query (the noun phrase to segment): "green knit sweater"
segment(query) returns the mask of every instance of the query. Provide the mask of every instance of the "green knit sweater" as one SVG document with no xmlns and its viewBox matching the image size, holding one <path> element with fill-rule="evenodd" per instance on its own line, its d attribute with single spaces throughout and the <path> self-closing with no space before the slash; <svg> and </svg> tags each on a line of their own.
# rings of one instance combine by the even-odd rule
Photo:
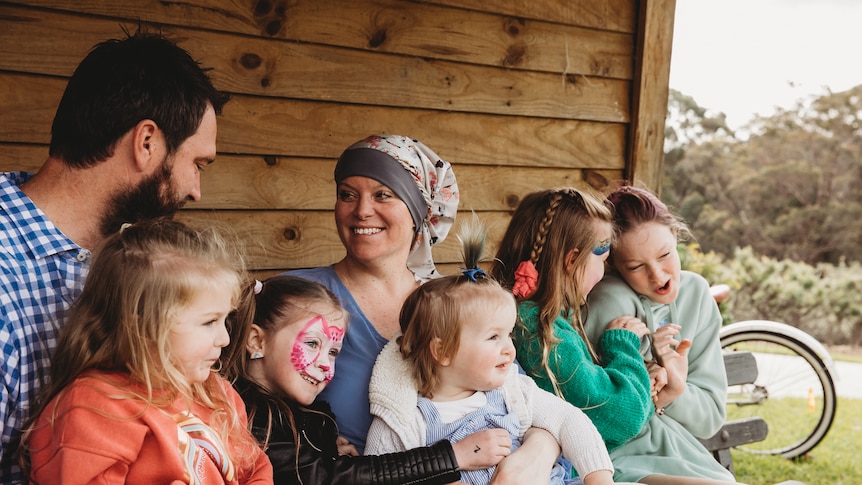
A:
<svg viewBox="0 0 862 485">
<path fill-rule="evenodd" d="M 562 397 L 585 412 L 600 432 L 609 450 L 616 448 L 638 434 L 655 410 L 650 395 L 650 380 L 639 351 L 640 343 L 636 334 L 626 330 L 610 330 L 604 333 L 598 344 L 598 351 L 607 358 L 603 367 L 593 362 L 584 340 L 561 314 L 554 322 L 553 329 L 556 338 L 560 340 L 550 351 L 549 365 L 561 389 Z M 553 393 L 554 389 L 542 362 L 542 346 L 536 332 L 539 322 L 539 309 L 532 300 L 519 303 L 519 316 L 523 325 L 516 326 L 514 336 L 519 364 L 535 380 L 539 387 Z"/>
</svg>

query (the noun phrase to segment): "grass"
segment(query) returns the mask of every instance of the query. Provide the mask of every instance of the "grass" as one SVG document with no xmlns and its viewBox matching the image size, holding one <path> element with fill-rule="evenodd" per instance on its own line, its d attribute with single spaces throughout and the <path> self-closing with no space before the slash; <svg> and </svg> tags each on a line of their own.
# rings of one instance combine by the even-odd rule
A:
<svg viewBox="0 0 862 485">
<path fill-rule="evenodd" d="M 738 481 L 753 485 L 770 485 L 786 480 L 797 480 L 808 485 L 857 485 L 862 484 L 862 466 L 858 456 L 862 446 L 862 401 L 852 399 L 838 398 L 836 417 L 825 439 L 807 455 L 794 460 L 790 460 L 775 456 L 754 455 L 737 450 L 732 450 L 733 462 Z"/>
<path fill-rule="evenodd" d="M 837 361 L 844 361 L 849 362 L 862 363 L 862 351 L 859 347 L 837 346 L 829 346 L 828 350 L 832 358 Z"/>
</svg>

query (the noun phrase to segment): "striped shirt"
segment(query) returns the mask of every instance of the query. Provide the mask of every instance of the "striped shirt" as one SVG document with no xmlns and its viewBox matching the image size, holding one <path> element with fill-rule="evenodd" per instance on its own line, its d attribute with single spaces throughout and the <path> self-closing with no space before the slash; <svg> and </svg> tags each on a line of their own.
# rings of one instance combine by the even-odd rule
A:
<svg viewBox="0 0 862 485">
<path fill-rule="evenodd" d="M 51 354 L 56 344 L 60 319 L 81 291 L 91 257 L 90 251 L 77 245 L 60 232 L 18 187 L 31 178 L 32 174 L 21 172 L 0 173 L 0 345 L 4 351 L 0 369 L 0 483 L 6 484 L 22 482 L 16 456 L 21 427 L 29 416 L 29 407 L 47 375 Z"/>
</svg>

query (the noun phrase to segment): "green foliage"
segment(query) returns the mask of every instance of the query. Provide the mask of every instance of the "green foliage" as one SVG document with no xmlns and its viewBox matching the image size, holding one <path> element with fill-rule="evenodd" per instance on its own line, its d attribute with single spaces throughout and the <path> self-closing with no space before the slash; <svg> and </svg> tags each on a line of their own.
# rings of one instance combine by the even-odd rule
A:
<svg viewBox="0 0 862 485">
<path fill-rule="evenodd" d="M 747 128 L 752 134 L 747 140 L 739 139 L 723 125 L 723 115 L 713 116 L 691 98 L 672 90 L 669 102 L 662 198 L 686 220 L 705 250 L 732 257 L 738 247 L 750 246 L 756 254 L 816 264 L 821 262 L 862 261 L 862 224 L 857 223 L 862 210 L 862 85 L 844 92 L 827 94 L 809 102 L 799 101 L 793 109 L 776 111 L 772 116 L 755 119 Z"/>
<path fill-rule="evenodd" d="M 759 319 L 782 321 L 806 331 L 826 343 L 862 345 L 862 224 L 858 223 L 862 210 L 862 85 L 844 92 L 830 93 L 808 101 L 800 101 L 791 109 L 778 109 L 772 116 L 755 118 L 746 128 L 751 135 L 744 141 L 726 127 L 722 113 L 715 115 L 678 91 L 670 92 L 662 199 L 685 219 L 698 243 L 680 248 L 684 266 L 704 275 L 710 282 L 729 284 L 733 295 L 721 308 L 725 321 Z"/>
<path fill-rule="evenodd" d="M 677 250 L 680 256 L 681 265 L 682 269 L 698 273 L 713 285 L 718 284 L 730 284 L 735 279 L 726 266 L 723 257 L 713 252 L 707 253 L 702 253 L 699 246 L 695 243 L 689 244 L 679 244 Z M 726 300 L 718 305 L 725 325 L 735 321 L 733 314 L 729 306 L 729 302 Z"/>
<path fill-rule="evenodd" d="M 806 456 L 796 460 L 789 460 L 776 456 L 755 455 L 732 449 L 733 461 L 737 479 L 741 482 L 751 485 L 771 485 L 784 480 L 796 480 L 809 485 L 825 484 L 836 485 L 854 485 L 862 483 L 862 467 L 858 466 L 858 451 L 862 446 L 862 435 L 859 431 L 862 427 L 862 403 L 858 400 L 838 398 L 836 419 L 824 440 Z"/>
<path fill-rule="evenodd" d="M 843 262 L 836 265 L 821 263 L 814 265 L 788 260 L 780 260 L 758 255 L 749 247 L 735 251 L 731 260 L 713 252 L 703 253 L 697 245 L 679 246 L 683 268 L 702 274 L 711 284 L 725 283 L 731 287 L 731 296 L 720 306 L 725 322 L 758 319 L 780 321 L 802 329 L 824 343 L 862 345 L 862 265 L 856 262 L 849 264 Z"/>
</svg>

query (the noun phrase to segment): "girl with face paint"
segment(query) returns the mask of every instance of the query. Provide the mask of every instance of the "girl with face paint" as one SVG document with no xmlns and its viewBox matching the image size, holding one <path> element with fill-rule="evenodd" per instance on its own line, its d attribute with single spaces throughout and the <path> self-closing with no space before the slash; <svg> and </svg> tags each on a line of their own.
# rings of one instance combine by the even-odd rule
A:
<svg viewBox="0 0 862 485">
<path fill-rule="evenodd" d="M 247 312 L 253 307 L 253 322 L 248 329 L 234 329 L 235 335 L 223 361 L 227 374 L 245 402 L 251 431 L 260 442 L 273 465 L 275 483 L 296 483 L 315 484 L 348 483 L 355 484 L 410 483 L 430 485 L 458 482 L 460 468 L 482 468 L 492 464 L 485 456 L 472 451 L 477 447 L 486 447 L 491 433 L 478 433 L 468 439 L 466 444 L 455 447 L 443 440 L 428 447 L 381 456 L 356 456 L 356 450 L 341 442 L 328 402 L 315 399 L 335 376 L 336 364 L 347 330 L 348 316 L 332 293 L 320 284 L 289 275 L 280 275 L 255 284 L 253 302 L 249 302 Z"/>
</svg>

